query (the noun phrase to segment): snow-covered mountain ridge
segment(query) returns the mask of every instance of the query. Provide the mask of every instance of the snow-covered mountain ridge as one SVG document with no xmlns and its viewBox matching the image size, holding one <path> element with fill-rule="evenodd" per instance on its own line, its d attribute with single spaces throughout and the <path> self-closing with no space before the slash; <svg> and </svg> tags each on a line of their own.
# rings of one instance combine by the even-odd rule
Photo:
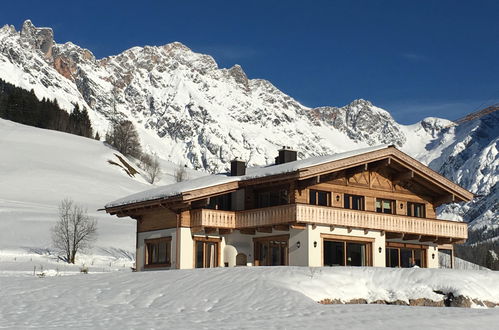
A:
<svg viewBox="0 0 499 330">
<path fill-rule="evenodd" d="M 185 163 L 192 168 L 210 171 L 225 170 L 232 158 L 239 157 L 253 164 L 268 164 L 273 162 L 277 149 L 286 144 L 298 150 L 300 158 L 343 151 L 383 143 L 393 144 L 472 191 L 487 196 L 475 202 L 484 204 L 469 213 L 466 208 L 452 209 L 453 216 L 464 216 L 465 220 L 483 219 L 479 223 L 488 226 L 499 223 L 497 208 L 497 148 L 497 117 L 492 114 L 486 117 L 455 128 L 448 128 L 450 121 L 437 118 L 429 118 L 409 126 L 397 123 L 388 112 L 365 100 L 357 100 L 346 106 L 311 108 L 304 106 L 278 89 L 268 81 L 260 79 L 249 79 L 241 67 L 236 65 L 228 69 L 220 68 L 211 56 L 196 53 L 178 42 L 160 46 L 135 47 L 114 56 L 98 59 L 88 50 L 71 43 L 57 44 L 52 29 L 36 27 L 27 20 L 19 32 L 11 26 L 4 26 L 0 31 L 0 78 L 26 89 L 33 89 L 38 97 L 56 98 L 61 107 L 70 110 L 75 102 L 88 109 L 94 128 L 102 134 L 108 130 L 110 119 L 127 118 L 136 124 L 144 148 L 176 163 Z"/>
</svg>

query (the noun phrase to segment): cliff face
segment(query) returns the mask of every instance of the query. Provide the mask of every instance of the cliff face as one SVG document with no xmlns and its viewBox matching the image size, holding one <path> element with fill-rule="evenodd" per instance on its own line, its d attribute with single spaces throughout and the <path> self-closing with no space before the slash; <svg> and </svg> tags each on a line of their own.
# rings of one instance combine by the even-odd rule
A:
<svg viewBox="0 0 499 330">
<path fill-rule="evenodd" d="M 388 112 L 365 100 L 356 100 L 344 107 L 330 107 L 308 108 L 282 92 L 268 81 L 260 79 L 249 79 L 239 64 L 229 69 L 219 68 L 212 56 L 195 53 L 179 42 L 158 46 L 135 47 L 114 56 L 98 59 L 88 50 L 71 43 L 57 44 L 52 29 L 35 27 L 27 20 L 19 33 L 11 25 L 0 28 L 0 78 L 28 90 L 33 89 L 38 97 L 56 98 L 61 107 L 70 110 L 75 102 L 88 109 L 93 126 L 102 136 L 108 130 L 110 119 L 130 119 L 137 128 L 144 148 L 176 163 L 184 163 L 193 168 L 213 172 L 227 169 L 229 161 L 236 156 L 253 164 L 267 164 L 273 162 L 277 149 L 284 145 L 291 146 L 298 151 L 300 157 L 339 152 L 370 145 L 385 143 L 393 144 L 470 190 L 486 196 L 468 205 L 445 209 L 441 212 L 483 223 L 497 225 L 497 117 L 492 114 L 488 118 L 449 128 L 450 121 L 431 117 L 409 126 L 398 124 Z"/>
</svg>

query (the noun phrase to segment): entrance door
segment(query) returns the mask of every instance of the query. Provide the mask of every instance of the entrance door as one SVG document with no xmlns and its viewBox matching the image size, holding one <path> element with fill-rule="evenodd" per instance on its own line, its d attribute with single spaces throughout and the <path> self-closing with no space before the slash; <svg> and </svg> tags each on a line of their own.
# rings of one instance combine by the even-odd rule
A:
<svg viewBox="0 0 499 330">
<path fill-rule="evenodd" d="M 254 238 L 254 246 L 255 266 L 280 266 L 288 264 L 288 242 L 289 236 L 278 236 L 258 238 Z"/>
<path fill-rule="evenodd" d="M 371 261 L 370 254 L 372 243 L 370 242 L 351 240 L 343 240 L 332 238 L 331 235 L 323 236 L 323 266 L 367 266 L 371 265 Z"/>
</svg>

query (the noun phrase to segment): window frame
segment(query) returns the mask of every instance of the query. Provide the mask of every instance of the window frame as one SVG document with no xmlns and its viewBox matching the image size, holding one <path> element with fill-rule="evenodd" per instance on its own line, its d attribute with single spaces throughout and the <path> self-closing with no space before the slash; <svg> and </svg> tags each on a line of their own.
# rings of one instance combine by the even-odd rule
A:
<svg viewBox="0 0 499 330">
<path fill-rule="evenodd" d="M 309 205 L 323 206 L 327 207 L 331 207 L 332 205 L 332 193 L 331 191 L 315 189 L 309 189 Z M 319 194 L 320 194 L 323 193 L 326 195 L 326 205 L 319 204 Z M 314 199 L 315 201 L 316 202 L 312 203 L 312 195 L 314 195 Z"/>
<path fill-rule="evenodd" d="M 396 205 L 395 200 L 384 198 L 376 198 L 375 201 L 375 211 L 376 213 L 389 214 L 395 214 L 395 207 Z M 390 213 L 384 212 L 384 210 L 383 206 L 384 202 L 389 202 L 390 204 L 390 208 L 391 212 Z M 377 204 L 379 200 L 381 207 L 381 211 L 378 211 L 378 209 Z"/>
<path fill-rule="evenodd" d="M 328 267 L 324 265 L 325 246 L 324 242 L 329 241 L 338 242 L 343 244 L 343 261 L 344 265 L 339 265 L 345 267 L 350 265 L 347 265 L 348 253 L 348 243 L 365 244 L 365 261 L 364 259 L 365 266 L 350 266 L 353 267 L 372 267 L 374 257 L 373 253 L 374 249 L 373 247 L 375 240 L 374 238 L 364 237 L 351 236 L 337 235 L 325 234 L 321 234 L 322 247 L 321 248 L 321 259 L 322 267 Z"/>
<path fill-rule="evenodd" d="M 193 268 L 215 268 L 220 267 L 220 263 L 221 255 L 220 246 L 222 239 L 215 237 L 207 237 L 193 236 Z M 207 249 L 207 243 L 216 243 L 215 260 L 215 267 L 206 267 Z M 203 243 L 203 262 L 202 267 L 197 267 L 197 244 Z"/>
<path fill-rule="evenodd" d="M 267 259 L 267 263 L 264 265 L 261 262 L 261 252 L 258 247 L 258 244 L 267 244 L 268 251 L 270 251 L 270 246 L 272 241 L 284 242 L 283 247 L 285 251 L 284 266 L 289 265 L 289 241 L 290 235 L 288 234 L 286 235 L 269 236 L 261 237 L 257 237 L 253 238 L 254 262 L 255 266 L 272 266 L 270 260 L 270 253 Z"/>
<path fill-rule="evenodd" d="M 420 218 L 426 218 L 426 205 L 423 203 L 411 202 L 407 202 L 407 216 L 415 217 Z M 416 213 L 415 211 L 416 207 L 421 207 L 422 215 L 423 216 L 418 216 L 414 214 Z"/>
<path fill-rule="evenodd" d="M 343 207 L 346 209 L 354 210 L 365 211 L 365 196 L 361 195 L 349 194 L 344 194 Z M 358 209 L 353 208 L 353 199 L 355 198 L 360 198 L 361 200 L 361 207 L 362 208 Z M 347 207 L 347 202 L 348 204 L 349 207 Z"/>
<path fill-rule="evenodd" d="M 145 239 L 144 242 L 145 251 L 144 252 L 144 268 L 154 268 L 171 267 L 172 262 L 171 261 L 172 248 L 171 243 L 173 237 L 169 236 L 167 237 L 163 237 L 151 239 Z M 158 251 L 160 243 L 166 243 L 166 258 L 167 262 L 165 263 L 154 262 L 150 262 L 150 245 L 158 245 Z"/>
</svg>

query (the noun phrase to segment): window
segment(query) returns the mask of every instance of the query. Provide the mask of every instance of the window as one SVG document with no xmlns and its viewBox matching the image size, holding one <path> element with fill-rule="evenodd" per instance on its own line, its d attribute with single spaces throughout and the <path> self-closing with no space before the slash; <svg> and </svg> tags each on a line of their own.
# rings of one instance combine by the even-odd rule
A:
<svg viewBox="0 0 499 330">
<path fill-rule="evenodd" d="M 364 210 L 365 208 L 364 196 L 354 195 L 345 194 L 344 199 L 344 208 L 348 209 L 359 210 Z"/>
<path fill-rule="evenodd" d="M 416 203 L 408 202 L 407 205 L 407 215 L 410 216 L 422 218 L 425 218 L 425 204 L 420 203 Z"/>
<path fill-rule="evenodd" d="M 381 213 L 393 214 L 394 212 L 394 202 L 393 200 L 381 199 L 376 199 L 376 212 Z"/>
<path fill-rule="evenodd" d="M 257 208 L 260 208 L 274 206 L 287 204 L 289 203 L 288 194 L 288 189 L 278 189 L 280 190 L 267 191 L 257 192 L 256 200 L 257 202 Z"/>
<path fill-rule="evenodd" d="M 254 246 L 255 266 L 279 266 L 288 264 L 288 242 L 289 238 L 288 234 L 283 236 L 274 236 L 259 238 L 254 238 Z"/>
<path fill-rule="evenodd" d="M 336 237 L 328 235 L 321 235 L 323 238 L 323 266 L 367 266 L 371 265 L 371 256 L 372 242 L 363 239 L 352 237 L 345 237 L 345 240 L 339 238 L 344 238 L 341 236 Z"/>
<path fill-rule="evenodd" d="M 401 247 L 393 247 L 387 246 L 386 251 L 386 267 L 395 267 L 408 268 L 416 266 L 421 267 L 425 267 L 425 262 L 426 250 L 422 248 L 411 247 L 409 246 L 401 245 Z"/>
<path fill-rule="evenodd" d="M 309 204 L 316 205 L 327 206 L 331 206 L 331 193 L 327 191 L 311 190 L 310 189 L 309 198 Z"/>
<path fill-rule="evenodd" d="M 210 197 L 209 202 L 207 208 L 211 209 L 220 210 L 231 210 L 231 195 L 230 193 L 228 194 L 220 195 L 218 196 Z"/>
<path fill-rule="evenodd" d="M 217 238 L 194 237 L 195 251 L 195 268 L 211 268 L 219 266 L 219 244 L 221 240 Z"/>
<path fill-rule="evenodd" d="M 162 238 L 145 240 L 145 267 L 171 267 L 171 237 Z"/>
</svg>

